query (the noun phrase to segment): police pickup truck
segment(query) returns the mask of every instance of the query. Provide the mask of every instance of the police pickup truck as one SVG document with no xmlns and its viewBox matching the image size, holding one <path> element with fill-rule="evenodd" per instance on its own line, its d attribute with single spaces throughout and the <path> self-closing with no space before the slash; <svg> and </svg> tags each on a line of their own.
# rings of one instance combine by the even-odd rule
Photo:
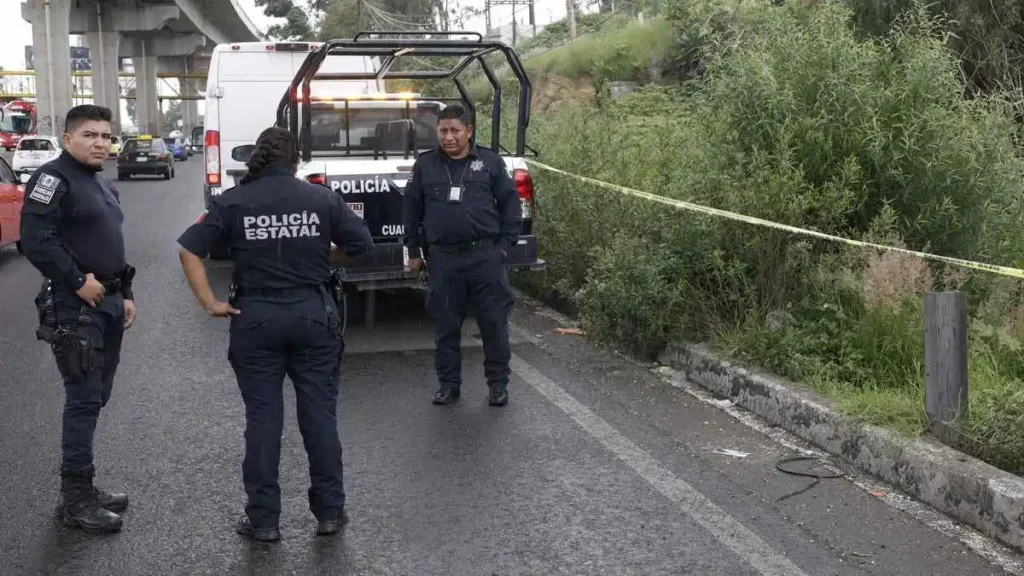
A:
<svg viewBox="0 0 1024 576">
<path fill-rule="evenodd" d="M 336 271 L 336 277 L 348 290 L 367 296 L 364 305 L 348 307 L 350 319 L 362 310 L 366 324 L 373 325 L 374 291 L 424 287 L 423 279 L 408 270 L 409 255 L 403 244 L 402 194 L 418 154 L 438 146 L 436 131 L 438 115 L 447 102 L 459 102 L 475 114 L 474 102 L 457 76 L 470 64 L 478 61 L 495 91 L 491 122 L 490 148 L 503 156 L 508 173 L 515 184 L 521 202 L 523 222 L 521 238 L 507 256 L 510 269 L 544 269 L 545 263 L 537 258 L 536 240 L 532 229 L 535 212 L 534 185 L 525 158 L 525 132 L 529 119 L 530 83 L 514 51 L 502 42 L 486 41 L 479 34 L 460 32 L 373 32 L 363 32 L 350 39 L 328 41 L 309 53 L 278 105 L 278 125 L 289 129 L 299 138 L 301 158 L 297 176 L 322 185 L 341 195 L 351 209 L 365 220 L 376 242 L 373 250 Z M 503 54 L 520 85 L 520 101 L 514 154 L 500 146 L 501 87 L 483 56 L 497 52 Z M 378 86 L 390 79 L 451 79 L 460 94 L 459 98 L 432 98 L 413 93 L 364 90 L 361 94 L 352 92 L 353 81 L 376 81 Z M 416 58 L 435 57 L 460 58 L 460 63 L 450 70 L 393 71 L 394 63 L 405 55 Z M 358 56 L 384 60 L 375 70 L 366 72 L 321 72 L 324 62 L 335 56 L 346 57 Z M 477 39 L 452 39 L 454 35 L 475 35 Z M 344 88 L 333 92 L 340 83 Z M 382 38 L 397 35 L 405 38 Z"/>
</svg>

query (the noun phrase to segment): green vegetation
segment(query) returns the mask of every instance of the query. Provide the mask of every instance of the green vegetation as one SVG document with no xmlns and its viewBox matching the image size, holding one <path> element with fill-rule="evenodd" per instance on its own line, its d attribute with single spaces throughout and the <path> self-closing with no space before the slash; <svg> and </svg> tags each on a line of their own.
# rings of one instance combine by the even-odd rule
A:
<svg viewBox="0 0 1024 576">
<path fill-rule="evenodd" d="M 766 2 L 665 0 L 666 20 L 623 26 L 527 62 L 536 84 L 550 82 L 553 76 L 590 79 L 600 97 L 563 103 L 535 116 L 528 141 L 542 152 L 541 160 L 565 170 L 667 196 L 833 234 L 1019 267 L 1024 263 L 1024 240 L 1019 229 L 1024 198 L 1024 164 L 1014 147 L 1018 129 L 1008 102 L 980 95 L 968 100 L 958 54 L 944 44 L 940 25 L 922 9 L 888 21 L 885 30 L 867 34 L 858 24 L 864 16 L 841 3 L 774 6 Z M 871 251 L 665 207 L 534 169 L 538 190 L 537 235 L 550 271 L 519 277 L 532 291 L 577 309 L 590 336 L 651 358 L 671 342 L 704 340 L 730 355 L 808 385 L 837 399 L 842 411 L 912 435 L 924 429 L 922 292 L 955 288 L 967 292 L 971 309 L 971 418 L 961 424 L 970 452 L 1010 471 L 1024 472 L 1024 286 L 1018 281 L 936 264 L 896 253 Z M 600 96 L 607 80 L 652 80 L 651 69 L 671 72 L 671 77 L 618 101 Z"/>
</svg>

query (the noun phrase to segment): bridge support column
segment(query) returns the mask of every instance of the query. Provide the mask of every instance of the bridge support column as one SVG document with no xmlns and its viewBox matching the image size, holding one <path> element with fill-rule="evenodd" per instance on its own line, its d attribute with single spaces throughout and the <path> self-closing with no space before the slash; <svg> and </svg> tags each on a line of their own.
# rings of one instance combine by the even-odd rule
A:
<svg viewBox="0 0 1024 576">
<path fill-rule="evenodd" d="M 182 124 L 181 130 L 186 140 L 190 138 L 191 130 L 199 124 L 198 104 L 196 100 L 184 100 L 180 101 Z M 192 72 L 191 59 L 187 57 L 169 57 L 160 59 L 160 71 L 168 73 L 182 73 L 186 74 Z M 179 95 L 184 97 L 195 96 L 199 93 L 195 87 L 195 80 L 190 78 L 180 78 L 179 83 Z"/>
<path fill-rule="evenodd" d="M 141 56 L 133 56 L 136 84 L 136 105 L 139 134 L 161 135 L 161 112 L 158 98 L 157 87 L 158 57 L 146 55 L 149 42 L 141 41 Z"/>
<path fill-rule="evenodd" d="M 130 53 L 135 64 L 136 78 L 136 103 L 138 114 L 138 126 L 140 133 L 150 133 L 155 135 L 162 131 L 161 112 L 157 97 L 157 72 L 160 65 L 158 59 L 162 57 L 184 57 L 192 54 L 206 45 L 206 38 L 197 34 L 181 35 L 164 35 L 141 36 L 125 44 L 125 51 Z"/>
<path fill-rule="evenodd" d="M 69 23 L 72 0 L 27 0 L 21 4 L 23 19 L 33 24 L 34 68 L 36 72 L 36 95 L 40 134 L 60 136 L 64 129 L 64 119 L 72 103 L 72 80 L 70 56 Z"/>
<path fill-rule="evenodd" d="M 87 39 L 92 59 L 94 103 L 111 109 L 113 116 L 114 133 L 120 133 L 121 128 L 120 109 L 120 85 L 118 75 L 119 49 L 121 36 L 117 31 L 109 30 L 100 30 L 87 33 Z"/>
</svg>

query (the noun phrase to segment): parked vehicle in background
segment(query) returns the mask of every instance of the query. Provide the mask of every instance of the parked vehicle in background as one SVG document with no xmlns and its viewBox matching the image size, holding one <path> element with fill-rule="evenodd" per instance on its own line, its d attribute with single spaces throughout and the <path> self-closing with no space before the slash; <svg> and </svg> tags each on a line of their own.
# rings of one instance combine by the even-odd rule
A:
<svg viewBox="0 0 1024 576">
<path fill-rule="evenodd" d="M 10 165 L 2 158 L 0 158 L 0 247 L 6 246 L 13 243 L 21 250 L 20 239 L 20 218 L 23 201 L 24 190 Z"/>
<path fill-rule="evenodd" d="M 21 138 L 14 154 L 12 163 L 16 176 L 30 175 L 42 165 L 58 157 L 62 149 L 60 141 L 54 136 L 27 136 Z"/>
<path fill-rule="evenodd" d="M 200 125 L 193 128 L 190 139 L 190 143 L 191 147 L 194 152 L 203 152 L 204 136 L 204 125 Z"/>
<path fill-rule="evenodd" d="M 136 174 L 151 175 L 162 175 L 166 181 L 173 178 L 175 173 L 175 163 L 174 156 L 162 138 L 154 138 L 150 135 L 140 135 L 136 138 L 130 138 L 125 140 L 116 161 L 118 180 L 125 180 Z"/>
<path fill-rule="evenodd" d="M 119 136 L 113 135 L 111 137 L 111 146 L 109 156 L 111 157 L 115 157 L 119 154 L 122 140 Z"/>
<path fill-rule="evenodd" d="M 188 157 L 182 139 L 177 137 L 165 137 L 163 140 L 173 155 L 175 160 L 186 161 Z"/>
<path fill-rule="evenodd" d="M 478 33 L 425 31 L 361 32 L 351 39 L 331 40 L 308 55 L 290 85 L 280 92 L 277 110 L 277 125 L 287 128 L 298 137 L 300 158 L 296 176 L 326 187 L 340 195 L 350 208 L 366 221 L 375 242 L 369 253 L 348 260 L 342 268 L 334 270 L 335 278 L 346 290 L 365 296 L 365 304 L 351 308 L 354 320 L 362 311 L 366 324 L 372 326 L 376 290 L 425 289 L 422 276 L 408 268 L 410 255 L 403 244 L 403 194 L 417 156 L 438 146 L 437 131 L 438 116 L 448 103 L 460 103 L 473 115 L 476 109 L 472 96 L 458 76 L 474 60 L 480 64 L 493 89 L 490 142 L 476 141 L 478 147 L 489 148 L 501 158 L 519 196 L 523 228 L 518 243 L 508 250 L 506 265 L 511 270 L 542 270 L 548 265 L 537 257 L 537 240 L 533 230 L 535 209 L 533 181 L 525 157 L 533 152 L 526 144 L 532 85 L 514 50 L 500 41 L 486 40 Z M 504 83 L 518 82 L 519 103 L 514 127 L 514 150 L 501 147 L 501 87 L 484 57 L 491 53 L 502 55 L 512 73 Z M 424 96 L 415 93 L 382 91 L 360 94 L 330 84 L 359 81 L 368 78 L 381 82 L 389 80 L 449 80 L 459 96 Z M 375 71 L 326 71 L 333 58 L 381 55 L 385 63 Z M 407 57 L 423 62 L 441 59 L 431 70 L 416 70 L 394 63 Z M 253 147 L 249 145 L 225 149 L 234 161 L 244 161 Z M 459 64 L 443 66 L 444 58 L 462 57 Z M 453 39 L 449 35 L 470 35 L 476 39 Z M 385 38 L 396 33 L 413 38 Z"/>
<path fill-rule="evenodd" d="M 212 53 L 207 80 L 203 146 L 205 170 L 203 186 L 204 203 L 208 207 L 210 198 L 233 186 L 245 171 L 248 153 L 261 131 L 275 124 L 278 102 L 288 89 L 308 54 L 320 47 L 321 42 L 240 42 L 216 45 Z M 327 60 L 320 71 L 326 74 L 370 75 L 368 79 L 353 79 L 319 82 L 319 86 L 350 94 L 361 94 L 384 91 L 383 82 L 373 77 L 381 59 L 366 55 L 350 56 L 338 55 Z M 216 253 L 213 259 L 222 259 Z"/>
<path fill-rule="evenodd" d="M 36 134 L 38 125 L 35 102 L 17 100 L 0 107 L 0 146 L 9 151 L 14 150 L 23 136 Z"/>
</svg>

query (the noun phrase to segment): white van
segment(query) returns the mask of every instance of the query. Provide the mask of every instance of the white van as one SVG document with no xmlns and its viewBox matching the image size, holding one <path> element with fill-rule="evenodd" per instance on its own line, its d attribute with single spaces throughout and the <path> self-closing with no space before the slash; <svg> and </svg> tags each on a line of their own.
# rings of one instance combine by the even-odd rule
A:
<svg viewBox="0 0 1024 576">
<path fill-rule="evenodd" d="M 245 163 L 252 145 L 263 130 L 275 124 L 278 105 L 308 54 L 320 46 L 321 42 L 243 42 L 217 45 L 213 51 L 207 80 L 203 148 L 205 161 L 204 200 L 207 207 L 210 197 L 221 194 L 224 189 L 232 187 L 245 172 Z M 321 68 L 322 73 L 374 73 L 379 67 L 379 57 L 347 56 L 329 56 Z M 331 93 L 366 94 L 384 91 L 383 81 L 370 80 L 329 81 Z"/>
</svg>

